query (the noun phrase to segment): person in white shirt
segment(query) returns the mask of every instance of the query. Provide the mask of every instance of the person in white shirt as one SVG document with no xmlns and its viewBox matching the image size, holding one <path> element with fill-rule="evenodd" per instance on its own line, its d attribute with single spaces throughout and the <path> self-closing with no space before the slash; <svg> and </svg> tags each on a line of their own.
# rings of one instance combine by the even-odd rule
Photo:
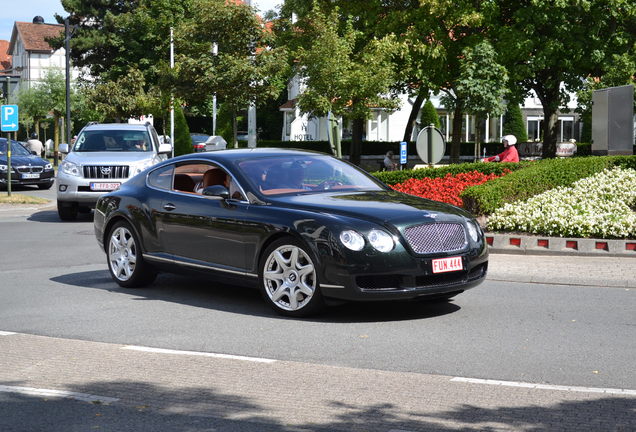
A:
<svg viewBox="0 0 636 432">
<path fill-rule="evenodd" d="M 42 157 L 42 155 L 44 147 L 42 143 L 38 138 L 37 132 L 36 134 L 35 132 L 31 134 L 30 138 L 27 142 L 27 149 L 31 152 L 35 152 L 36 155 Z"/>
</svg>

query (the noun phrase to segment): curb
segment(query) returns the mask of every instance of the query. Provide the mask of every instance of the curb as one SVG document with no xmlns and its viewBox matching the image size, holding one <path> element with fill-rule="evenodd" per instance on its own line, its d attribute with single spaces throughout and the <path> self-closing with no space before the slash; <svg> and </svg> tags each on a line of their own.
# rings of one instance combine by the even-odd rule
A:
<svg viewBox="0 0 636 432">
<path fill-rule="evenodd" d="M 532 255 L 561 255 L 584 256 L 631 257 L 636 257 L 636 240 L 632 239 L 623 240 L 605 239 L 567 238 L 509 234 L 500 234 L 486 233 L 486 240 L 491 253 L 521 254 Z"/>
</svg>

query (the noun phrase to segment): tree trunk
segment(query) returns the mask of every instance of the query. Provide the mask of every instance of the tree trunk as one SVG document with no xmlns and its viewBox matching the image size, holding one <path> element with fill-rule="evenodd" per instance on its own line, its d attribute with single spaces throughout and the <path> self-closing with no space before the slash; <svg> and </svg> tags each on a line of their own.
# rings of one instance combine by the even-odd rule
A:
<svg viewBox="0 0 636 432">
<path fill-rule="evenodd" d="M 412 134 L 416 120 L 423 103 L 425 99 L 424 97 L 424 93 L 419 93 L 416 98 L 413 104 L 409 118 L 406 126 L 404 134 L 403 141 L 408 142 L 412 140 Z"/>
<path fill-rule="evenodd" d="M 558 132 L 558 116 L 556 110 L 544 106 L 544 126 L 543 139 L 542 158 L 554 158 L 556 155 L 556 148 Z"/>
<path fill-rule="evenodd" d="M 350 151 L 350 162 L 357 165 L 360 165 L 361 160 L 362 138 L 364 130 L 364 119 L 352 119 L 352 139 Z"/>
<path fill-rule="evenodd" d="M 459 163 L 460 159 L 460 152 L 462 129 L 462 107 L 460 101 L 457 101 L 453 117 L 453 128 L 452 135 L 451 150 L 450 155 L 451 163 Z"/>
</svg>

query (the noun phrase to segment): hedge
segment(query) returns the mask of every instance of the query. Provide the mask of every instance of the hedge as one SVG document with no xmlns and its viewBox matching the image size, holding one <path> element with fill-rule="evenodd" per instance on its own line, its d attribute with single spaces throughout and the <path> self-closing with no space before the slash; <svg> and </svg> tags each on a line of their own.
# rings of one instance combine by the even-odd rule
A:
<svg viewBox="0 0 636 432">
<path fill-rule="evenodd" d="M 515 171 L 507 175 L 484 184 L 468 188 L 462 192 L 463 207 L 477 215 L 490 214 L 507 203 L 528 199 L 533 196 L 559 186 L 570 186 L 576 181 L 599 172 L 605 169 L 617 166 L 636 169 L 636 156 L 604 156 L 602 157 L 578 157 L 562 159 L 548 159 L 530 163 L 525 169 Z"/>
<path fill-rule="evenodd" d="M 486 163 L 479 162 L 473 163 L 452 164 L 436 168 L 422 168 L 414 170 L 390 171 L 375 172 L 371 174 L 388 185 L 392 185 L 403 182 L 411 178 L 417 179 L 428 178 L 440 178 L 445 176 L 449 173 L 453 175 L 475 171 L 485 174 L 493 174 L 501 175 L 507 169 L 511 171 L 515 171 L 529 166 L 535 162 L 507 163 Z"/>
</svg>

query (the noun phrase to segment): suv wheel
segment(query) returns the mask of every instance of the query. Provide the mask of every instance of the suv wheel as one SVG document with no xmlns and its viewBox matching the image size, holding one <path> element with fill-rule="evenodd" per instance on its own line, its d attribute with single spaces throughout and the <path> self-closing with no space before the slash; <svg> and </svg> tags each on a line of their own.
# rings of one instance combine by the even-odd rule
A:
<svg viewBox="0 0 636 432">
<path fill-rule="evenodd" d="M 62 202 L 58 200 L 57 203 L 58 215 L 62 221 L 72 221 L 76 219 L 78 211 L 77 203 L 69 202 Z"/>
</svg>

